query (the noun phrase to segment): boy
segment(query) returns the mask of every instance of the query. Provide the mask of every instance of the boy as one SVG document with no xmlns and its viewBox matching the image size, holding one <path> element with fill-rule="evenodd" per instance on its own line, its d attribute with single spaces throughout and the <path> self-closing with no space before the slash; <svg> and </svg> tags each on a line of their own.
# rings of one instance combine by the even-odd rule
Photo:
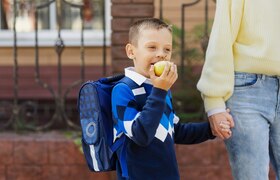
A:
<svg viewBox="0 0 280 180">
<path fill-rule="evenodd" d="M 208 122 L 182 124 L 178 123 L 179 119 L 174 113 L 172 106 L 171 94 L 169 90 L 178 77 L 177 72 L 177 66 L 173 63 L 167 63 L 162 74 L 158 78 L 154 72 L 154 63 L 161 61 L 170 61 L 172 49 L 172 31 L 170 26 L 157 19 L 152 18 L 138 21 L 131 26 L 129 33 L 129 42 L 126 46 L 126 50 L 127 56 L 134 61 L 134 67 L 125 68 L 125 76 L 137 84 L 139 88 L 131 90 L 126 84 L 120 83 L 115 86 L 112 92 L 112 107 L 113 117 L 115 121 L 115 138 L 126 135 L 125 145 L 117 151 L 119 159 L 126 158 L 127 176 L 129 177 L 124 177 L 120 163 L 117 164 L 117 175 L 118 179 L 147 180 L 147 179 L 174 180 L 179 179 L 179 173 L 175 154 L 174 143 L 185 144 L 193 144 L 202 142 L 214 138 L 211 132 L 210 126 Z M 136 96 L 140 97 L 144 102 L 143 106 L 139 108 L 139 104 L 137 104 Z M 224 124 L 225 131 L 230 131 L 229 126 Z"/>
</svg>

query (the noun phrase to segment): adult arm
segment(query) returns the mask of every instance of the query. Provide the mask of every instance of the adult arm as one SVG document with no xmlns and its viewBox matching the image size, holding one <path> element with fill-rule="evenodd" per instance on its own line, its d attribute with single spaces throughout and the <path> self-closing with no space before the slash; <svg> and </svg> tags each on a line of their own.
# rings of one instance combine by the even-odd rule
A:
<svg viewBox="0 0 280 180">
<path fill-rule="evenodd" d="M 233 45 L 237 37 L 242 17 L 244 0 L 217 0 L 216 7 L 216 12 L 207 50 L 205 63 L 202 72 L 201 77 L 197 85 L 198 90 L 202 93 L 202 97 L 204 101 L 204 104 L 206 112 L 210 111 L 214 109 L 226 109 L 225 102 L 233 93 L 234 79 L 234 58 Z M 223 116 L 228 112 L 222 112 L 222 117 L 220 112 L 209 117 L 211 127 L 216 127 L 219 122 L 223 120 L 232 121 L 228 116 Z M 215 135 L 217 135 L 223 139 L 228 137 L 219 132 L 214 132 Z"/>
</svg>

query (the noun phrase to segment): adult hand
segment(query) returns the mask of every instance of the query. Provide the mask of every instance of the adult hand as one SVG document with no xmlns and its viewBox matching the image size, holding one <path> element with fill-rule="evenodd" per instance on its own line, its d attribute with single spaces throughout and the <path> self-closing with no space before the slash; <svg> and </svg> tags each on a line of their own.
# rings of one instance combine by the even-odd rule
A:
<svg viewBox="0 0 280 180">
<path fill-rule="evenodd" d="M 230 128 L 234 127 L 234 122 L 232 117 L 229 113 L 229 110 L 227 110 L 227 112 L 218 113 L 210 116 L 211 117 L 208 117 L 210 124 L 212 132 L 212 134 L 218 137 L 219 137 L 224 140 L 225 139 L 229 139 L 227 138 L 231 137 L 231 132 Z"/>
</svg>

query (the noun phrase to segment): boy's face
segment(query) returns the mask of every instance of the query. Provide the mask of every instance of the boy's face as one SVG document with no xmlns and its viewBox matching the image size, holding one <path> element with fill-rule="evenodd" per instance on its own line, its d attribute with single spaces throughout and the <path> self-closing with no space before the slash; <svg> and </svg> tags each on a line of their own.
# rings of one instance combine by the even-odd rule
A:
<svg viewBox="0 0 280 180">
<path fill-rule="evenodd" d="M 129 58 L 134 60 L 134 63 L 135 71 L 144 76 L 148 78 L 149 78 L 149 70 L 151 66 L 155 63 L 159 61 L 164 61 L 162 60 L 170 61 L 171 57 L 172 49 L 172 36 L 171 32 L 167 29 L 163 28 L 158 30 L 156 29 L 142 29 L 139 34 L 138 38 L 137 45 L 128 44 L 126 47 L 126 51 Z"/>
</svg>

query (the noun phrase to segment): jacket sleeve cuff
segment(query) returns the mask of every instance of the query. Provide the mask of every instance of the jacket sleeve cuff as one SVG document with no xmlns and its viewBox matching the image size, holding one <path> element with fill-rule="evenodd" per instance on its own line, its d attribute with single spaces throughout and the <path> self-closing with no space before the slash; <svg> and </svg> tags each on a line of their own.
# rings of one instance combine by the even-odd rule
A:
<svg viewBox="0 0 280 180">
<path fill-rule="evenodd" d="M 223 98 L 209 97 L 206 96 L 203 98 L 204 100 L 205 111 L 208 112 L 214 109 L 226 109 L 226 106 L 224 101 Z"/>
<path fill-rule="evenodd" d="M 207 116 L 209 117 L 215 114 L 222 113 L 222 112 L 226 112 L 226 109 L 222 108 L 214 108 L 216 109 L 212 109 L 207 112 Z"/>
</svg>

